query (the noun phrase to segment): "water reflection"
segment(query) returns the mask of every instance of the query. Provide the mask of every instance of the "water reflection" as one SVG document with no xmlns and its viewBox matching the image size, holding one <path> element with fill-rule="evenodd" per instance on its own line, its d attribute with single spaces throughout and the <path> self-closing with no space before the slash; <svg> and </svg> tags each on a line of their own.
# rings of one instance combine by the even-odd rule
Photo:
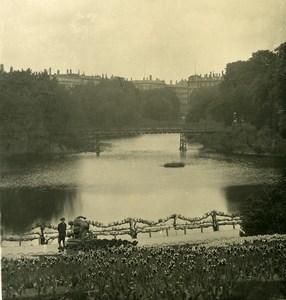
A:
<svg viewBox="0 0 286 300">
<path fill-rule="evenodd" d="M 65 187 L 49 188 L 33 188 L 25 187 L 27 188 L 5 189 L 0 189 L 1 219 L 2 225 L 5 232 L 22 232 L 30 229 L 34 222 L 41 221 L 49 222 L 52 218 L 58 221 L 63 214 L 71 214 L 76 199 L 77 199 L 77 191 L 69 189 Z"/>
<path fill-rule="evenodd" d="M 229 186 L 224 189 L 226 200 L 227 198 L 227 207 L 228 211 L 233 212 L 241 212 L 248 205 L 250 196 L 255 194 L 256 195 L 264 192 L 264 186 L 262 185 L 259 184 L 255 185 L 249 185 L 233 186 Z"/>
<path fill-rule="evenodd" d="M 136 217 L 154 220 L 176 213 L 189 217 L 197 217 L 213 209 L 228 212 L 240 211 L 244 204 L 244 199 L 247 194 L 259 189 L 262 183 L 271 181 L 271 178 L 277 176 L 282 168 L 286 166 L 285 159 L 278 159 L 250 156 L 213 154 L 202 152 L 199 145 L 191 144 L 187 145 L 188 151 L 181 157 L 179 149 L 179 134 L 168 135 L 145 135 L 132 138 L 109 140 L 105 142 L 109 145 L 98 158 L 95 153 L 83 153 L 75 155 L 15 158 L 1 162 L 1 175 L 0 188 L 2 223 L 4 227 L 15 231 L 26 228 L 37 220 L 44 220 L 56 225 L 60 216 L 65 216 L 67 220 L 72 219 L 78 215 L 83 215 L 90 219 L 105 222 L 120 220 L 127 217 Z M 185 168 L 163 168 L 165 163 L 184 160 Z"/>
</svg>

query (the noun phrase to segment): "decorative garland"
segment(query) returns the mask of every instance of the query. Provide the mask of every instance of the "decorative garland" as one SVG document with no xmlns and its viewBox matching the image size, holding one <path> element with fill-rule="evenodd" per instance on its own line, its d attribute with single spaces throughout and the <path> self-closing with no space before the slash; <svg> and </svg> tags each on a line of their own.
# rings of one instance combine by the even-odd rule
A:
<svg viewBox="0 0 286 300">
<path fill-rule="evenodd" d="M 165 218 L 161 218 L 156 221 L 151 221 L 139 218 L 127 218 L 123 220 L 106 224 L 96 221 L 88 220 L 85 222 L 94 227 L 100 228 L 104 230 L 90 230 L 95 235 L 121 235 L 128 234 L 133 237 L 133 234 L 151 232 L 157 232 L 164 229 L 168 229 L 172 228 L 176 229 L 195 228 L 204 228 L 216 225 L 235 225 L 241 223 L 240 215 L 236 214 L 228 214 L 213 210 L 200 217 L 190 218 L 177 214 L 173 214 Z M 43 222 L 34 224 L 28 232 L 21 234 L 19 238 L 12 237 L 6 238 L 2 238 L 2 240 L 13 241 L 31 241 L 39 238 L 39 237 L 49 236 L 49 234 L 55 234 L 55 232 L 51 233 L 44 233 L 44 229 L 48 228 L 57 231 L 57 226 Z M 42 232 L 30 232 L 36 228 L 40 228 Z M 182 224 L 177 224 L 178 219 L 187 223 Z M 165 224 L 172 219 L 173 223 L 172 225 Z M 129 226 L 124 228 L 118 227 L 126 224 Z M 222 219 L 216 219 L 217 216 L 225 218 Z M 39 236 L 37 237 L 32 237 L 33 233 Z M 48 238 L 53 239 L 58 238 L 53 236 Z M 144 226 L 139 226 L 139 223 L 146 225 Z M 211 221 L 206 219 L 212 217 Z M 31 236 L 29 237 L 22 237 L 24 236 Z"/>
</svg>

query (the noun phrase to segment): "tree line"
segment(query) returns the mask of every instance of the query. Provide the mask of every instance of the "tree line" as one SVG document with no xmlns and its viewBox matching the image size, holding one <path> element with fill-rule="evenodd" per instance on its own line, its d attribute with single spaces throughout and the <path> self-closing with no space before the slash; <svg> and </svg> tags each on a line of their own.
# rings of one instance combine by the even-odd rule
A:
<svg viewBox="0 0 286 300">
<path fill-rule="evenodd" d="M 179 100 L 171 89 L 167 88 L 142 92 L 135 88 L 133 83 L 115 78 L 102 80 L 98 85 L 90 84 L 76 86 L 70 89 L 66 89 L 54 78 L 50 78 L 47 73 L 37 74 L 28 69 L 28 70 L 0 74 L 0 112 L 1 152 L 40 152 L 51 151 L 56 148 L 60 151 L 64 149 L 73 149 L 77 140 L 80 145 L 80 139 L 85 138 L 85 134 L 89 131 L 109 128 L 129 126 L 147 126 L 153 122 L 169 122 L 179 118 Z"/>
<path fill-rule="evenodd" d="M 252 57 L 245 61 L 238 61 L 227 64 L 224 80 L 219 86 L 208 88 L 202 88 L 193 92 L 191 103 L 191 107 L 186 119 L 187 122 L 209 124 L 221 129 L 224 128 L 223 133 L 219 133 L 211 137 L 202 136 L 196 137 L 207 147 L 221 151 L 231 151 L 265 153 L 286 154 L 286 145 L 285 141 L 286 137 L 286 43 L 283 43 L 273 51 L 265 50 L 260 50 L 252 54 Z"/>
<path fill-rule="evenodd" d="M 179 119 L 179 100 L 172 89 L 168 88 L 150 90 L 145 92 L 137 90 L 132 82 L 122 80 L 118 78 L 104 79 L 97 85 L 91 84 L 76 86 L 70 89 L 66 89 L 58 83 L 56 79 L 49 77 L 47 73 L 36 74 L 29 69 L 25 71 L 5 72 L 0 73 L 0 152 L 35 152 L 50 151 L 56 148 L 71 149 L 80 144 L 87 131 L 105 128 L 132 126 L 148 126 L 161 122 L 170 123 Z M 192 94 L 190 110 L 186 118 L 186 123 L 199 123 L 218 128 L 220 132 L 209 136 L 203 135 L 195 137 L 208 148 L 218 151 L 253 153 L 263 153 L 286 154 L 286 42 L 273 51 L 265 50 L 256 51 L 247 61 L 238 61 L 227 64 L 224 80 L 219 86 L 197 89 Z"/>
</svg>

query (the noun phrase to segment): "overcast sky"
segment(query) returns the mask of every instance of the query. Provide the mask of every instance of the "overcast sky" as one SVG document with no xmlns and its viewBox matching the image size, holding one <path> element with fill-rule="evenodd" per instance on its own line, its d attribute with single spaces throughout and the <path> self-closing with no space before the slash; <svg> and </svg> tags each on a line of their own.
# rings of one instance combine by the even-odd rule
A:
<svg viewBox="0 0 286 300">
<path fill-rule="evenodd" d="M 118 75 L 129 78 L 139 79 L 150 74 L 166 81 L 186 78 L 195 72 L 199 74 L 222 71 L 228 62 L 248 59 L 253 52 L 262 49 L 272 50 L 286 40 L 286 0 L 121 0 L 0 0 L 0 63 L 4 64 L 6 71 L 12 65 L 14 69 L 29 68 L 38 71 L 51 67 L 54 73 L 58 68 L 62 73 L 71 68 L 75 73 L 79 69 L 87 74 L 97 74 Z"/>
</svg>

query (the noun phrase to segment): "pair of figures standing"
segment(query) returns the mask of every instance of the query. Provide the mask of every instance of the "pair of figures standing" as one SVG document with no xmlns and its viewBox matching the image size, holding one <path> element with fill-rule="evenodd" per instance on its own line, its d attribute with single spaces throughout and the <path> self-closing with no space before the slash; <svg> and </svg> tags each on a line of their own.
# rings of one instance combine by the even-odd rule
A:
<svg viewBox="0 0 286 300">
<path fill-rule="evenodd" d="M 79 216 L 78 217 L 73 220 L 75 221 L 70 221 L 69 224 L 71 226 L 73 233 L 74 238 L 83 240 L 88 235 L 89 231 L 89 224 L 86 220 L 85 222 L 86 217 Z M 58 238 L 59 250 L 63 250 L 65 247 L 65 241 L 66 235 L 67 225 L 65 222 L 65 218 L 62 217 L 60 220 L 61 221 L 58 225 L 57 229 L 59 234 Z"/>
</svg>

